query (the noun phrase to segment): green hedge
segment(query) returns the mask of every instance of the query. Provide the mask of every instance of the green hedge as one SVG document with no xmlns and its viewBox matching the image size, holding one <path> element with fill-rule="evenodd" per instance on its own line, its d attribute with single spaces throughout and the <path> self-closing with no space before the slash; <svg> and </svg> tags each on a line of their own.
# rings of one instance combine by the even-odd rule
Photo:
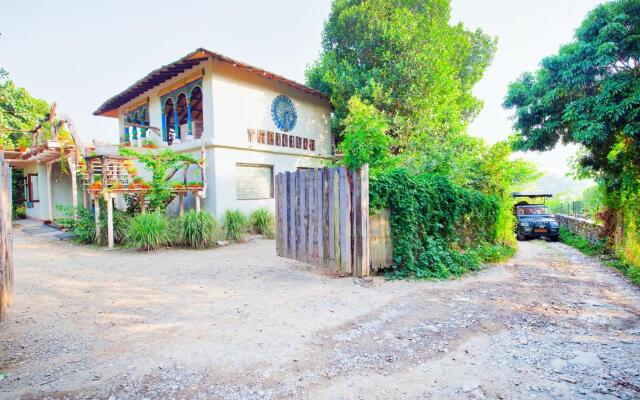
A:
<svg viewBox="0 0 640 400">
<path fill-rule="evenodd" d="M 513 255 L 514 250 L 499 244 L 495 244 L 496 224 L 500 203 L 496 197 L 485 195 L 477 191 L 459 187 L 444 177 L 430 174 L 413 174 L 404 168 L 397 168 L 376 174 L 370 178 L 370 197 L 372 210 L 387 208 L 391 209 L 391 224 L 393 243 L 393 268 L 388 277 L 446 278 L 452 275 L 458 276 L 470 270 L 479 269 L 483 261 L 498 261 Z"/>
</svg>

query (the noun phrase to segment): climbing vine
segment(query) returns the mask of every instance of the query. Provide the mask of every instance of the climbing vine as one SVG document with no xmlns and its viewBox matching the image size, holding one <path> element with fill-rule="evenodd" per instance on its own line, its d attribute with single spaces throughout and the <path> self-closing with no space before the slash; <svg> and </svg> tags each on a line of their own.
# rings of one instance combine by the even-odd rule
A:
<svg viewBox="0 0 640 400">
<path fill-rule="evenodd" d="M 189 154 L 180 154 L 168 149 L 164 149 L 158 152 L 141 152 L 128 148 L 123 148 L 119 151 L 122 155 L 136 157 L 138 161 L 145 165 L 152 174 L 152 179 L 147 197 L 149 201 L 149 205 L 151 209 L 164 209 L 171 195 L 171 191 L 167 179 L 167 173 L 171 170 L 182 166 L 184 167 L 198 162 L 194 157 Z"/>
<path fill-rule="evenodd" d="M 496 244 L 496 233 L 495 226 L 498 218 L 499 200 L 495 197 L 457 186 L 445 177 L 429 174 L 414 174 L 403 168 L 395 168 L 372 176 L 370 182 L 370 203 L 373 210 L 384 208 L 391 209 L 391 224 L 393 243 L 393 268 L 390 277 L 445 278 L 453 275 L 458 276 L 469 270 L 479 269 L 482 262 L 486 260 L 495 261 L 507 257 L 513 253 L 512 248 Z"/>
</svg>

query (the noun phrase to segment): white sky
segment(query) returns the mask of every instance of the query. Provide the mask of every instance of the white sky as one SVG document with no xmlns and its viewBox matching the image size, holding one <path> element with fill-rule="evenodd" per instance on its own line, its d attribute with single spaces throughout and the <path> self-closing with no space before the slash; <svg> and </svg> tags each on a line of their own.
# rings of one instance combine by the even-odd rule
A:
<svg viewBox="0 0 640 400">
<path fill-rule="evenodd" d="M 474 89 L 475 95 L 484 101 L 484 107 L 477 119 L 470 126 L 469 133 L 485 138 L 490 144 L 505 138 L 512 132 L 511 111 L 503 109 L 501 105 L 506 93 L 508 84 L 525 71 L 535 71 L 543 57 L 557 53 L 561 45 L 570 42 L 573 38 L 574 32 L 589 11 L 604 1 L 590 0 L 452 0 L 452 23 L 462 22 L 469 28 L 474 29 L 479 28 L 498 39 L 497 51 L 492 65 L 487 69 L 483 78 Z M 523 156 L 537 163 L 540 169 L 550 174 L 563 175 L 569 171 L 568 159 L 575 154 L 576 146 L 561 146 L 550 152 L 528 152 Z"/>
<path fill-rule="evenodd" d="M 60 109 L 74 120 L 82 137 L 116 141 L 118 136 L 116 119 L 92 116 L 92 112 L 106 99 L 119 92 L 152 70 L 177 59 L 198 47 L 206 48 L 303 82 L 305 66 L 313 61 L 320 50 L 321 31 L 330 7 L 330 0 L 223 1 L 219 0 L 146 1 L 114 0 L 99 2 L 76 0 L 0 0 L 0 65 L 9 71 L 12 79 L 38 97 L 58 102 Z M 534 70 L 543 56 L 555 53 L 560 45 L 571 40 L 575 29 L 597 0 L 452 0 L 452 22 L 461 21 L 470 28 L 479 27 L 499 39 L 496 58 L 474 91 L 485 103 L 484 109 L 471 126 L 470 132 L 493 142 L 507 137 L 511 132 L 510 113 L 501 107 L 508 83 L 525 71 Z M 551 174 L 563 174 L 568 170 L 566 160 L 575 150 L 565 148 L 539 155 L 527 154 Z"/>
</svg>

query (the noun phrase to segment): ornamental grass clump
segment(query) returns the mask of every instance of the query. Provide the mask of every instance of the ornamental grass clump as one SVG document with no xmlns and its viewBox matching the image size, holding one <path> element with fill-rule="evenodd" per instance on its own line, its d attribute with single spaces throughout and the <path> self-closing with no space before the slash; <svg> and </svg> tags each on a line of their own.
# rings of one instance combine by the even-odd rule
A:
<svg viewBox="0 0 640 400">
<path fill-rule="evenodd" d="M 183 246 L 195 249 L 200 249 L 211 248 L 215 246 L 218 235 L 218 224 L 214 217 L 209 213 L 205 211 L 198 212 L 194 210 L 190 210 L 176 220 L 176 228 L 177 230 L 175 240 L 177 244 Z"/>
<path fill-rule="evenodd" d="M 259 208 L 252 212 L 249 218 L 251 229 L 254 233 L 262 235 L 270 239 L 274 238 L 275 236 L 274 228 L 275 222 L 274 216 L 270 210 L 266 208 Z"/>
<path fill-rule="evenodd" d="M 160 212 L 149 212 L 139 214 L 132 218 L 130 226 L 127 235 L 127 245 L 134 249 L 142 251 L 149 251 L 156 250 L 165 246 L 170 243 L 171 235 L 167 218 Z"/>
<path fill-rule="evenodd" d="M 240 242 L 245 240 L 245 236 L 247 231 L 248 223 L 246 215 L 241 211 L 236 209 L 234 210 L 226 210 L 224 216 L 223 221 L 226 239 L 230 241 L 236 242 Z"/>
</svg>

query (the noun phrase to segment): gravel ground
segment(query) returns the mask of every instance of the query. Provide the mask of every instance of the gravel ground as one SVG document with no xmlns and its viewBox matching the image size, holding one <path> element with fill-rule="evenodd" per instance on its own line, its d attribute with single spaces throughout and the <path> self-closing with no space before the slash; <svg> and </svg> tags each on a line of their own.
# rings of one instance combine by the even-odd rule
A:
<svg viewBox="0 0 640 400">
<path fill-rule="evenodd" d="M 483 272 L 452 282 L 388 282 L 376 277 L 371 282 L 333 277 L 296 261 L 276 258 L 273 241 L 259 241 L 207 251 L 166 251 L 147 254 L 92 248 L 59 241 L 49 234 L 29 235 L 22 229 L 15 235 L 16 287 L 15 302 L 0 329 L 0 399 L 254 399 L 305 398 L 332 399 L 426 399 L 455 398 L 484 399 L 557 398 L 640 399 L 640 291 L 615 272 L 559 243 L 523 242 L 519 254 L 507 264 L 487 267 Z"/>
</svg>

